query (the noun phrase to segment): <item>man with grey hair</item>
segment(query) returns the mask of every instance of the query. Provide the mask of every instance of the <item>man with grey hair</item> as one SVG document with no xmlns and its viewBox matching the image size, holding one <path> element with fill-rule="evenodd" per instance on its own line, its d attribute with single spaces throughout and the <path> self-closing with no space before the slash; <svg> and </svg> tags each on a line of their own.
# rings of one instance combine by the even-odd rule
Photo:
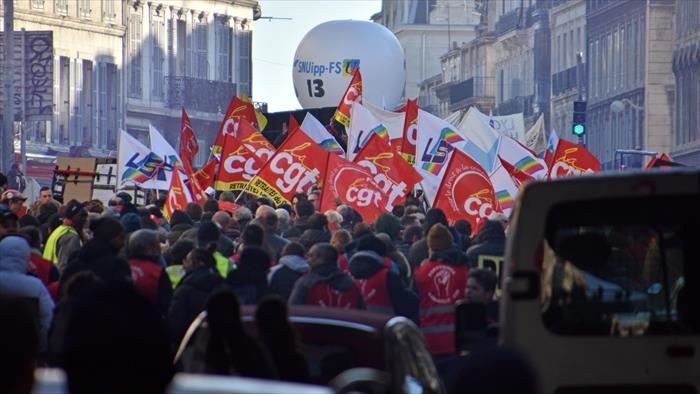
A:
<svg viewBox="0 0 700 394">
<path fill-rule="evenodd" d="M 283 233 L 288 230 L 291 225 L 291 217 L 288 211 L 282 208 L 277 208 L 275 212 L 278 218 L 278 223 L 277 228 L 279 233 Z"/>
<path fill-rule="evenodd" d="M 157 307 L 163 316 L 167 314 L 172 297 L 173 292 L 172 285 L 164 265 L 161 261 L 161 252 L 160 235 L 156 230 L 140 229 L 131 234 L 128 241 L 127 250 L 127 256 L 132 275 L 135 290 L 146 297 L 151 303 Z"/>
<path fill-rule="evenodd" d="M 248 208 L 242 206 L 235 211 L 233 215 L 233 219 L 238 223 L 239 228 L 242 233 L 247 225 L 253 218 L 252 211 Z"/>
</svg>

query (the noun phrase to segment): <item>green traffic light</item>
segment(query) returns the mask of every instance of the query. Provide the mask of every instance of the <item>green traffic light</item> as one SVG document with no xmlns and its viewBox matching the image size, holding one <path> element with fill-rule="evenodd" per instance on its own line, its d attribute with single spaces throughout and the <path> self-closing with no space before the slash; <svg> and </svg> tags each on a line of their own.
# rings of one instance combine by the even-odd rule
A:
<svg viewBox="0 0 700 394">
<path fill-rule="evenodd" d="M 578 136 L 581 136 L 585 134 L 585 126 L 581 124 L 575 124 L 573 128 L 573 133 Z"/>
</svg>

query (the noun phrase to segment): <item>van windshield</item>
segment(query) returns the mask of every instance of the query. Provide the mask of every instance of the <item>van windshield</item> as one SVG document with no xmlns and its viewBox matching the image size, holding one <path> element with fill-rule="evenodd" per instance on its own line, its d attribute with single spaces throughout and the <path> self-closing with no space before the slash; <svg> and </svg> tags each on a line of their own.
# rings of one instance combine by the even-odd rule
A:
<svg viewBox="0 0 700 394">
<path fill-rule="evenodd" d="M 547 219 L 545 250 L 542 266 L 542 289 L 541 296 L 544 324 L 553 332 L 566 335 L 598 335 L 624 337 L 647 335 L 681 335 L 694 333 L 686 316 L 689 309 L 686 264 L 689 259 L 689 247 L 692 243 L 689 223 L 682 217 L 645 212 L 642 200 L 616 201 L 589 203 L 568 203 L 554 208 Z"/>
</svg>

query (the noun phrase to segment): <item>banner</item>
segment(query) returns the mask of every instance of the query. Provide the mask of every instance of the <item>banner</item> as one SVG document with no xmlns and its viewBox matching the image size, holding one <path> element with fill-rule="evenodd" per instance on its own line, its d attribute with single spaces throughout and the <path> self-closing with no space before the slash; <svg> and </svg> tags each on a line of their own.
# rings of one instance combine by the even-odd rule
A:
<svg viewBox="0 0 700 394">
<path fill-rule="evenodd" d="M 364 99 L 362 105 L 386 128 L 388 135 L 388 141 L 389 145 L 397 149 L 401 144 L 406 116 L 406 112 L 394 112 L 385 110 Z"/>
<path fill-rule="evenodd" d="M 549 172 L 549 179 L 556 179 L 556 178 L 587 173 L 596 173 L 600 171 L 600 163 L 596 157 L 587 150 L 581 146 L 564 139 L 559 139 Z"/>
<path fill-rule="evenodd" d="M 532 150 L 536 155 L 540 155 L 546 150 L 547 140 L 546 130 L 545 129 L 544 116 L 545 115 L 541 114 L 538 119 L 532 127 L 526 132 L 525 137 L 526 140 L 525 145 L 528 149 Z"/>
<path fill-rule="evenodd" d="M 182 107 L 181 122 L 181 129 L 179 141 L 179 155 L 183 162 L 183 167 L 187 174 L 193 173 L 192 162 L 199 150 L 198 143 L 193 131 L 190 120 L 184 107 Z"/>
<path fill-rule="evenodd" d="M 194 176 L 202 189 L 205 190 L 213 184 L 216 172 L 218 162 L 216 158 L 212 157 L 207 163 L 194 174 Z"/>
<path fill-rule="evenodd" d="M 490 171 L 494 168 L 498 147 L 499 134 L 494 128 L 489 125 L 489 117 L 481 112 L 475 107 L 471 107 L 458 125 L 458 129 L 463 132 L 467 140 L 466 144 L 461 149 L 469 155 L 469 156 L 480 164 L 485 170 Z"/>
<path fill-rule="evenodd" d="M 406 103 L 405 110 L 403 131 L 400 144 L 398 145 L 398 149 L 402 157 L 411 164 L 415 163 L 418 123 L 418 99 L 409 100 Z"/>
<path fill-rule="evenodd" d="M 494 170 L 489 174 L 489 178 L 492 184 L 494 191 L 497 204 L 494 209 L 501 212 L 507 216 L 510 216 L 514 203 L 514 201 L 518 193 L 518 187 L 514 182 L 507 170 L 499 162 Z"/>
<path fill-rule="evenodd" d="M 449 154 L 457 146 L 463 146 L 465 142 L 465 138 L 459 133 L 456 127 L 433 115 L 423 110 L 419 110 L 418 119 L 418 134 L 416 149 L 417 153 L 415 167 L 419 173 L 423 178 L 422 184 L 424 193 L 427 199 L 429 204 L 433 205 Z"/>
<path fill-rule="evenodd" d="M 193 200 L 188 189 L 180 176 L 180 171 L 173 171 L 173 175 L 171 179 L 165 204 L 163 209 L 165 217 L 169 222 L 172 215 L 175 210 L 180 210 L 184 211 L 187 204 Z M 176 163 L 176 169 L 178 166 Z"/>
<path fill-rule="evenodd" d="M 528 149 L 512 138 L 505 136 L 499 136 L 500 141 L 498 145 L 498 155 L 500 159 L 506 161 L 518 170 L 524 172 L 532 178 L 540 180 L 546 179 L 548 170 L 546 164 L 543 160 L 536 157 L 533 152 Z"/>
<path fill-rule="evenodd" d="M 364 167 L 372 176 L 377 185 L 386 197 L 385 206 L 383 207 L 386 211 L 391 212 L 395 206 L 404 202 L 408 193 L 422 178 L 418 172 L 383 140 L 377 135 L 372 135 L 368 141 L 355 158 L 354 163 Z"/>
<path fill-rule="evenodd" d="M 176 163 L 181 172 L 180 176 L 183 180 L 188 178 L 183 172 L 183 167 L 181 159 L 174 149 L 154 126 L 149 125 L 149 133 L 152 152 L 163 158 L 164 163 L 157 173 L 155 177 L 142 184 L 142 187 L 146 188 L 162 190 L 168 190 L 171 180 L 173 169 Z"/>
<path fill-rule="evenodd" d="M 241 119 L 245 119 L 255 127 L 257 127 L 257 120 L 254 107 L 249 103 L 244 102 L 234 95 L 231 100 L 227 108 L 226 112 L 215 138 L 214 144 L 212 147 L 212 152 L 216 157 L 220 156 L 224 141 L 224 136 L 227 134 L 233 134 L 238 123 Z"/>
<path fill-rule="evenodd" d="M 389 212 L 386 208 L 387 202 L 383 199 L 384 193 L 376 183 L 372 175 L 364 167 L 348 161 L 338 156 L 330 154 L 328 158 L 328 163 L 325 180 L 320 199 L 319 211 L 324 212 L 330 209 L 335 210 L 338 206 L 337 202 L 341 202 L 350 206 L 360 214 L 365 222 L 373 223 L 382 214 Z"/>
<path fill-rule="evenodd" d="M 354 102 L 362 103 L 362 81 L 359 67 L 354 70 L 353 75 L 348 87 L 343 95 L 334 116 L 335 121 L 336 120 L 347 128 L 350 123 L 350 110 Z"/>
<path fill-rule="evenodd" d="M 303 121 L 300 127 L 308 136 L 324 149 L 335 154 L 344 156 L 345 152 L 336 139 L 332 136 L 321 122 L 315 118 L 311 112 L 307 112 Z"/>
<path fill-rule="evenodd" d="M 118 177 L 118 187 L 128 183 L 139 185 L 155 176 L 157 171 L 163 164 L 163 159 L 154 153 L 146 146 L 139 141 L 124 130 L 120 130 L 117 167 Z"/>
<path fill-rule="evenodd" d="M 254 178 L 247 185 L 245 191 L 257 196 L 265 196 L 271 198 L 275 205 L 278 206 L 283 203 L 289 203 L 296 192 L 306 192 L 313 186 L 318 184 L 322 188 L 321 180 L 325 179 L 325 171 L 329 155 L 334 156 L 320 147 L 300 129 L 295 129 L 286 139 Z"/>
<path fill-rule="evenodd" d="M 219 169 L 214 186 L 215 189 L 221 191 L 242 191 L 265 164 L 273 152 L 266 149 L 260 149 L 256 152 L 263 154 L 261 156 L 253 152 L 243 143 L 238 139 L 228 134 L 225 140 L 220 162 Z"/>
<path fill-rule="evenodd" d="M 377 134 L 388 144 L 390 143 L 389 134 L 386 128 L 366 107 L 358 103 L 354 103 L 351 108 L 351 118 L 349 127 L 347 130 L 348 139 L 347 144 L 346 157 L 349 161 L 353 161 L 355 157 L 360 150 L 366 143 L 373 134 Z"/>
<path fill-rule="evenodd" d="M 465 219 L 469 221 L 473 229 L 478 230 L 481 226 L 496 209 L 496 197 L 489 176 L 480 165 L 459 150 L 454 150 L 446 167 L 445 175 L 440 185 L 433 207 L 443 209 L 451 225 L 458 219 Z"/>
</svg>

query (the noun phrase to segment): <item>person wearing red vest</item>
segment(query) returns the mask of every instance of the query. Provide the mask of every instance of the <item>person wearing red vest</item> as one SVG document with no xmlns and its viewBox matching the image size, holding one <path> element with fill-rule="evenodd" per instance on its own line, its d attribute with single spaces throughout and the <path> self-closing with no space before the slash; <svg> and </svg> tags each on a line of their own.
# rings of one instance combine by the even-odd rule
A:
<svg viewBox="0 0 700 394">
<path fill-rule="evenodd" d="M 418 290 L 420 301 L 420 325 L 426 340 L 427 347 L 433 356 L 447 356 L 455 352 L 455 304 L 460 300 L 464 299 L 469 270 L 463 255 L 453 244 L 452 236 L 448 228 L 441 224 L 435 224 L 428 233 L 427 242 L 430 257 L 417 268 L 415 274 L 415 283 Z"/>
<path fill-rule="evenodd" d="M 377 237 L 370 234 L 363 242 L 361 250 L 353 254 L 349 262 L 349 271 L 355 279 L 361 291 L 368 310 L 407 317 L 417 322 L 418 312 L 418 296 L 408 288 L 401 275 L 391 269 L 391 262 L 387 263 L 387 258 L 382 255 L 386 252 L 385 244 Z"/>
<path fill-rule="evenodd" d="M 128 241 L 127 248 L 128 263 L 130 267 L 135 290 L 151 301 L 160 311 L 165 317 L 169 308 L 173 293 L 172 285 L 164 266 L 160 262 L 160 241 L 158 232 L 154 230 L 140 229 L 131 234 Z"/>
<path fill-rule="evenodd" d="M 300 304 L 347 309 L 365 309 L 365 304 L 360 291 L 350 276 L 339 269 L 337 265 L 338 254 L 335 248 L 329 243 L 317 243 L 312 246 L 308 254 L 309 263 L 311 271 L 296 282 L 289 299 L 290 304 Z"/>
</svg>

